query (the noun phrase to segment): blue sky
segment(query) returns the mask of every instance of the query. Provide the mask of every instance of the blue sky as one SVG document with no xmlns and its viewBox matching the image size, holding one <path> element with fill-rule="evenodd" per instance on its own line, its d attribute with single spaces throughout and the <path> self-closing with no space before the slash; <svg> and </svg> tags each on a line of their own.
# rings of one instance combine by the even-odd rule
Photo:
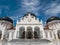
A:
<svg viewBox="0 0 60 45">
<path fill-rule="evenodd" d="M 14 27 L 16 24 L 16 20 L 22 17 L 23 17 L 24 14 L 28 12 L 31 12 L 35 14 L 38 18 L 43 20 L 43 22 L 46 22 L 47 19 L 52 16 L 56 16 L 60 17 L 60 0 L 0 0 L 0 17 L 8 16 L 13 19 L 14 23 Z"/>
</svg>

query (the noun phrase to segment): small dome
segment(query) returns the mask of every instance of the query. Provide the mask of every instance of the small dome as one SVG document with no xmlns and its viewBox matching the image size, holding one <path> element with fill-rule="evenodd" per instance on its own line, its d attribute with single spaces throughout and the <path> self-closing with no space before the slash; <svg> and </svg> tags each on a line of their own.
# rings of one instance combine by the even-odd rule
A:
<svg viewBox="0 0 60 45">
<path fill-rule="evenodd" d="M 55 16 L 53 16 L 49 18 L 48 19 L 46 22 L 47 23 L 54 20 L 60 20 L 60 18 Z"/>
<path fill-rule="evenodd" d="M 30 12 L 26 13 L 23 17 L 28 16 L 28 14 L 32 14 L 30 15 L 36 17 L 36 15 Z"/>
<path fill-rule="evenodd" d="M 13 23 L 13 20 L 11 18 L 7 17 L 4 17 L 0 18 L 0 20 L 3 20 Z"/>
</svg>

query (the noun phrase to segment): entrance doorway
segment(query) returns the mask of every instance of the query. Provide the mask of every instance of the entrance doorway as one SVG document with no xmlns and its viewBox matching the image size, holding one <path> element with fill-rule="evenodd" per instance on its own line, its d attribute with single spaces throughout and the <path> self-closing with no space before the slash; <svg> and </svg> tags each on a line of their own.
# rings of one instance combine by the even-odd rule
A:
<svg viewBox="0 0 60 45">
<path fill-rule="evenodd" d="M 32 27 L 28 27 L 27 30 L 27 34 L 26 35 L 27 39 L 33 39 L 33 34 Z"/>
<path fill-rule="evenodd" d="M 33 37 L 32 33 L 33 32 L 29 31 L 27 33 L 27 39 L 32 39 Z"/>
<path fill-rule="evenodd" d="M 25 31 L 23 31 L 21 37 L 21 39 L 25 39 Z"/>
<path fill-rule="evenodd" d="M 37 39 L 39 38 L 37 33 L 38 32 L 34 31 L 34 38 Z"/>
</svg>

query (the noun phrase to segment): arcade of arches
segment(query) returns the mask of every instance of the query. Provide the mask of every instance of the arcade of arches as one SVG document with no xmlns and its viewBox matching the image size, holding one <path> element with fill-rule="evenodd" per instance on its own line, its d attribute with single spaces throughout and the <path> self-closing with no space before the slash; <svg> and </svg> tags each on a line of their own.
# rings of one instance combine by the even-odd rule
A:
<svg viewBox="0 0 60 45">
<path fill-rule="evenodd" d="M 19 38 L 24 39 L 39 39 L 40 37 L 40 28 L 39 27 L 35 27 L 34 30 L 34 32 L 32 28 L 33 27 L 27 27 L 27 31 L 26 32 L 24 27 L 20 27 L 19 32 Z"/>
</svg>

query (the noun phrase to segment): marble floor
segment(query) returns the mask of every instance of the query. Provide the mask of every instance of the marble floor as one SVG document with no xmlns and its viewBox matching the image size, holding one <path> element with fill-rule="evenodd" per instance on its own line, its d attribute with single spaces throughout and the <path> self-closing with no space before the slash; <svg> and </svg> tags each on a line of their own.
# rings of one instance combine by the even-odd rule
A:
<svg viewBox="0 0 60 45">
<path fill-rule="evenodd" d="M 9 41 L 11 42 L 4 41 L 0 41 L 0 45 L 60 45 L 60 40 L 56 40 L 52 42 L 45 40 L 47 41 L 43 41 L 39 40 L 41 41 Z"/>
</svg>

